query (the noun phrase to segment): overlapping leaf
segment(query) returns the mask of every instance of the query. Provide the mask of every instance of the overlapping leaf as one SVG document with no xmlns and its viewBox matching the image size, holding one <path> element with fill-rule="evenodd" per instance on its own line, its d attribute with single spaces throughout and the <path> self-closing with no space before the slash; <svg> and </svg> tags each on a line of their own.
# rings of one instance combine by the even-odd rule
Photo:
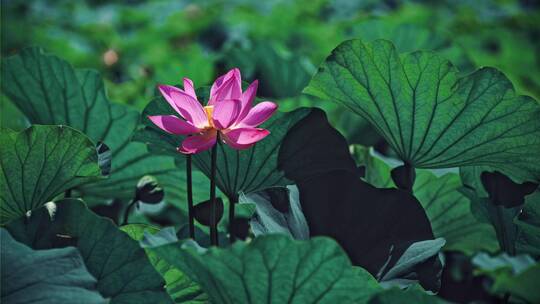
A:
<svg viewBox="0 0 540 304">
<path fill-rule="evenodd" d="M 95 289 L 96 279 L 88 272 L 78 251 L 73 247 L 45 250 L 34 250 L 14 240 L 4 228 L 0 229 L 1 250 L 1 279 L 2 283 L 1 298 L 2 303 L 38 303 L 50 304 L 71 302 L 76 299 L 77 303 L 85 304 L 108 303 Z"/>
<path fill-rule="evenodd" d="M 366 302 L 370 296 L 380 289 L 373 277 L 363 269 L 353 267 L 345 254 L 335 241 L 325 238 L 316 238 L 309 241 L 294 241 L 283 235 L 265 235 L 257 238 L 249 244 L 237 242 L 227 249 L 212 248 L 204 253 L 188 246 L 176 243 L 150 248 L 156 254 L 188 275 L 203 287 L 210 297 L 211 302 L 220 303 L 359 303 Z"/>
<path fill-rule="evenodd" d="M 462 187 L 459 175 L 452 173 L 447 173 L 441 176 L 437 176 L 427 170 L 417 170 L 413 193 L 423 206 L 430 221 L 435 237 L 444 237 L 446 241 L 445 250 L 456 250 L 471 254 L 479 250 L 494 251 L 499 248 L 493 228 L 475 218 L 471 209 L 471 201 L 458 190 Z M 390 174 L 391 168 L 385 161 L 372 155 L 368 149 L 360 146 L 354 146 L 354 155 L 359 165 L 365 166 L 365 180 L 376 187 L 395 187 Z"/>
<path fill-rule="evenodd" d="M 508 189 L 491 189 L 487 192 L 480 177 L 483 167 L 475 167 L 473 168 L 462 168 L 460 172 L 465 187 L 461 191 L 472 201 L 474 208 L 472 209 L 477 218 L 491 224 L 495 230 L 501 249 L 512 255 L 521 253 L 528 254 L 535 256 L 540 256 L 540 191 L 536 191 L 526 196 L 527 191 L 522 193 L 524 185 L 515 184 Z M 513 201 L 500 201 L 509 199 Z"/>
<path fill-rule="evenodd" d="M 520 255 L 510 256 L 505 253 L 492 257 L 483 253 L 479 253 L 473 258 L 472 262 L 477 268 L 475 272 L 489 277 L 494 281 L 490 288 L 490 292 L 496 294 L 502 295 L 506 294 L 511 295 L 510 302 L 521 302 L 517 299 L 523 300 L 528 303 L 536 303 L 540 301 L 540 291 L 534 286 L 540 278 L 540 264 L 535 261 L 530 255 Z"/>
<path fill-rule="evenodd" d="M 255 210 L 253 216 L 250 216 L 250 226 L 255 236 L 274 233 L 281 233 L 289 236 L 295 239 L 304 240 L 309 239 L 309 229 L 305 218 L 302 212 L 300 202 L 298 188 L 293 185 L 285 187 L 276 187 L 240 196 L 240 202 L 243 206 L 250 205 L 254 206 Z"/>
<path fill-rule="evenodd" d="M 279 164 L 286 177 L 294 181 L 299 189 L 301 207 L 309 228 L 310 236 L 329 236 L 337 240 L 347 253 L 354 264 L 364 268 L 374 275 L 386 264 L 391 268 L 411 244 L 434 238 L 429 221 L 421 205 L 410 193 L 396 189 L 382 189 L 374 187 L 360 179 L 360 172 L 350 154 L 346 140 L 339 132 L 329 125 L 323 112 L 314 109 L 313 112 L 294 127 L 287 135 L 283 141 L 279 157 Z M 435 280 L 435 276 L 427 275 L 423 281 L 433 287 L 431 281 Z"/>
<path fill-rule="evenodd" d="M 0 214 L 2 223 L 24 215 L 29 211 L 36 209 L 66 190 L 88 182 L 102 175 L 98 163 L 98 155 L 94 145 L 87 136 L 72 128 L 63 126 L 47 126 L 35 125 L 20 132 L 16 132 L 5 129 L 0 132 L 0 165 L 2 172 L 0 176 Z"/>
<path fill-rule="evenodd" d="M 35 249 L 46 249 L 58 247 L 73 246 L 78 249 L 88 270 L 97 280 L 97 289 L 104 298 L 111 298 L 111 304 L 118 303 L 173 303 L 165 291 L 164 282 L 149 261 L 143 249 L 125 233 L 120 231 L 109 219 L 102 218 L 89 211 L 82 201 L 74 199 L 66 199 L 49 205 L 33 212 L 29 218 L 23 217 L 11 222 L 7 227 L 14 239 Z"/>
<path fill-rule="evenodd" d="M 523 210 L 514 221 L 514 222 L 518 229 L 516 244 L 516 250 L 519 252 L 528 253 L 540 258 L 540 191 L 538 191 L 526 198 Z"/>
<path fill-rule="evenodd" d="M 167 291 L 175 303 L 207 303 L 207 295 L 201 290 L 200 286 L 189 279 L 186 275 L 153 252 L 151 250 L 145 249 L 148 258 L 157 271 L 162 275 L 166 283 Z M 131 225 L 122 226 L 121 230 L 127 233 L 129 236 L 138 241 L 142 241 L 145 231 L 152 234 L 159 231 L 158 229 L 151 226 L 139 224 L 129 224 Z"/>
<path fill-rule="evenodd" d="M 451 172 L 439 177 L 428 171 L 419 171 L 413 188 L 414 194 L 419 200 L 425 209 L 432 226 L 435 235 L 446 239 L 447 243 L 445 247 L 446 250 L 458 250 L 470 254 L 482 250 L 494 252 L 498 249 L 495 232 L 492 227 L 477 220 L 473 215 L 471 208 L 471 203 L 469 199 L 458 190 L 462 187 L 460 176 Z"/>
<path fill-rule="evenodd" d="M 185 183 L 181 183 L 184 174 L 176 169 L 172 158 L 168 157 L 151 155 L 143 144 L 129 141 L 138 124 L 139 114 L 135 110 L 123 105 L 111 103 L 107 98 L 102 80 L 98 73 L 91 70 L 75 69 L 67 62 L 55 56 L 44 54 L 40 48 L 28 48 L 22 50 L 19 54 L 2 60 L 2 90 L 28 118 L 32 124 L 65 124 L 86 133 L 94 142 L 103 141 L 112 149 L 112 167 L 110 179 L 77 188 L 88 199 L 93 198 L 98 200 L 114 198 L 127 199 L 132 197 L 137 180 L 144 174 L 154 175 L 167 188 L 166 195 L 183 197 L 184 191 L 180 191 Z"/>
<path fill-rule="evenodd" d="M 491 165 L 503 171 L 536 180 L 540 178 L 540 104 L 530 97 L 517 95 L 510 81 L 500 72 L 491 68 L 483 68 L 465 77 L 458 79 L 456 70 L 451 63 L 431 52 L 421 51 L 399 55 L 390 41 L 378 40 L 366 44 L 359 40 L 350 40 L 339 45 L 325 61 L 306 89 L 306 93 L 337 102 L 367 119 L 396 151 L 402 160 L 417 168 L 436 168 L 481 165 Z"/>
</svg>

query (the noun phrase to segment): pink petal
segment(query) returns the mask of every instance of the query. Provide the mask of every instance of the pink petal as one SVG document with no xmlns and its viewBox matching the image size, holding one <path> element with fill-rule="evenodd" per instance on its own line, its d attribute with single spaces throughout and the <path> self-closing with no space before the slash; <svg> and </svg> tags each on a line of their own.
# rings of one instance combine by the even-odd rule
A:
<svg viewBox="0 0 540 304">
<path fill-rule="evenodd" d="M 166 85 L 158 85 L 158 89 L 159 89 L 162 95 L 170 105 L 176 112 L 180 113 L 178 106 L 177 106 L 175 101 L 171 98 L 170 93 L 172 91 L 177 90 L 181 91 L 181 90 L 175 87 Z"/>
<path fill-rule="evenodd" d="M 253 81 L 242 95 L 240 99 L 241 101 L 241 112 L 238 118 L 238 121 L 241 121 L 249 112 L 252 106 L 253 102 L 254 98 L 255 99 L 258 86 L 258 80 L 254 80 L 256 81 Z"/>
<path fill-rule="evenodd" d="M 239 118 L 235 126 L 242 127 L 257 127 L 271 117 L 271 115 L 275 112 L 278 107 L 275 103 L 269 101 L 265 101 L 258 104 L 250 110 L 248 114 L 243 118 Z"/>
<path fill-rule="evenodd" d="M 231 69 L 226 73 L 225 74 L 218 77 L 214 82 L 211 88 L 210 95 L 211 93 L 211 96 L 215 95 L 216 90 L 220 87 L 221 87 L 223 83 L 229 79 L 231 77 L 232 77 L 235 72 L 235 69 Z"/>
<path fill-rule="evenodd" d="M 194 98 L 188 94 L 178 88 L 166 85 L 160 85 L 159 88 L 161 92 L 164 97 L 175 110 L 187 121 L 191 123 L 198 128 L 202 129 L 208 126 L 208 120 L 205 112 L 201 104 Z"/>
<path fill-rule="evenodd" d="M 212 85 L 210 92 L 211 95 L 214 95 L 216 90 L 222 85 L 225 80 L 229 79 L 232 75 L 232 70 L 229 71 L 223 75 L 220 76 L 216 79 Z"/>
<path fill-rule="evenodd" d="M 196 93 L 195 92 L 193 83 L 190 79 L 186 78 L 183 79 L 184 92 L 196 99 L 197 99 Z"/>
<path fill-rule="evenodd" d="M 236 68 L 231 70 L 226 74 L 220 77 L 216 80 L 212 86 L 209 100 L 208 105 L 215 105 L 216 102 L 227 99 L 240 99 L 242 95 L 241 78 L 240 70 Z"/>
<path fill-rule="evenodd" d="M 257 142 L 261 140 L 271 133 L 267 130 L 258 128 L 240 128 L 236 129 L 233 129 L 223 134 L 223 138 L 225 142 L 230 146 L 236 149 L 244 149 L 248 148 Z"/>
<path fill-rule="evenodd" d="M 232 125 L 236 120 L 240 112 L 241 104 L 240 100 L 234 100 L 228 99 L 230 100 L 223 100 L 216 103 L 213 110 L 212 119 L 216 128 L 220 130 L 225 129 Z"/>
<path fill-rule="evenodd" d="M 163 116 L 147 116 L 156 126 L 165 131 L 171 134 L 182 135 L 186 135 L 196 133 L 200 130 L 194 126 L 190 123 L 183 120 L 173 115 L 165 115 Z"/>
<path fill-rule="evenodd" d="M 181 153 L 186 154 L 193 154 L 201 152 L 209 149 L 216 144 L 216 131 L 211 131 L 205 133 L 201 135 L 196 135 L 190 136 L 185 139 L 177 150 Z"/>
</svg>

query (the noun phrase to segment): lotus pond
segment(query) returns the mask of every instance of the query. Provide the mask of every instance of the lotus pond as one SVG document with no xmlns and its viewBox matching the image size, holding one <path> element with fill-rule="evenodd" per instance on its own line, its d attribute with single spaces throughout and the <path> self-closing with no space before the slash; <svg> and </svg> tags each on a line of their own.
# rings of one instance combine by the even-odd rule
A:
<svg viewBox="0 0 540 304">
<path fill-rule="evenodd" d="M 470 1 L 349 1 L 345 0 L 193 1 L 6 0 L 1 2 L 0 203 L 1 303 L 536 303 L 540 302 L 540 10 L 536 1 L 498 0 Z"/>
</svg>

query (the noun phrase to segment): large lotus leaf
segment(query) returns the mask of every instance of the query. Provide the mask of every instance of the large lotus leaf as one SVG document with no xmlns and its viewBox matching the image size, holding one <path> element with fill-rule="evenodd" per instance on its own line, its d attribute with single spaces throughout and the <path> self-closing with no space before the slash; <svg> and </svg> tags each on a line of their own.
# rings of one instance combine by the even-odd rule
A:
<svg viewBox="0 0 540 304">
<path fill-rule="evenodd" d="M 99 303 L 108 303 L 95 289 L 96 279 L 88 272 L 78 251 L 72 247 L 59 249 L 39 250 L 33 250 L 27 246 L 14 240 L 8 232 L 3 227 L 0 231 L 1 248 L 1 279 L 2 283 L 1 298 L 2 303 L 41 303 L 45 304 L 64 303 L 92 304 Z"/>
<path fill-rule="evenodd" d="M 219 144 L 217 156 L 217 172 L 216 183 L 219 188 L 228 198 L 235 199 L 240 191 L 248 193 L 273 186 L 283 186 L 291 183 L 277 167 L 278 152 L 281 146 L 281 142 L 287 133 L 297 122 L 310 113 L 309 109 L 303 108 L 287 113 L 277 112 L 260 127 L 270 130 L 270 135 L 247 150 L 235 150 L 224 144 Z M 136 139 L 147 143 L 152 151 L 165 155 L 175 155 L 182 160 L 184 156 L 175 151 L 181 142 L 183 137 L 166 133 L 158 128 L 145 117 L 149 115 L 157 115 L 176 114 L 163 98 L 159 97 L 150 102 L 143 112 L 145 128 L 137 134 Z M 210 177 L 211 151 L 206 151 L 193 156 L 193 163 L 205 174 Z M 204 93 L 199 89 L 198 94 L 200 100 L 205 100 Z"/>
<path fill-rule="evenodd" d="M 422 204 L 430 220 L 435 236 L 445 238 L 447 242 L 445 250 L 458 250 L 463 252 L 469 254 L 482 250 L 493 252 L 498 249 L 497 239 L 494 229 L 487 224 L 482 222 L 475 218 L 471 209 L 471 201 L 463 194 L 459 190 L 462 186 L 461 181 L 458 174 L 450 173 L 437 177 L 432 173 L 426 170 L 422 170 L 417 173 L 416 181 L 413 190 L 414 194 Z"/>
<path fill-rule="evenodd" d="M 46 249 L 58 247 L 73 246 L 78 249 L 88 270 L 97 280 L 97 289 L 103 297 L 111 299 L 111 303 L 173 303 L 164 288 L 164 281 L 149 261 L 143 249 L 139 247 L 138 243 L 116 227 L 110 219 L 99 217 L 89 210 L 82 201 L 75 199 L 66 199 L 47 205 L 33 212 L 29 218 L 25 216 L 11 222 L 7 227 L 13 238 L 35 249 Z"/>
<path fill-rule="evenodd" d="M 266 235 L 257 238 L 250 243 L 236 242 L 230 248 L 220 249 L 215 247 L 203 252 L 185 244 L 174 243 L 151 248 L 156 254 L 188 275 L 208 293 L 211 302 L 220 303 L 365 303 L 371 295 L 380 290 L 376 281 L 369 273 L 360 268 L 354 268 L 343 251 L 335 241 L 327 238 L 315 238 L 308 241 L 295 241 L 283 235 Z"/>
<path fill-rule="evenodd" d="M 46 126 L 36 125 L 19 132 L 3 129 L 0 134 L 0 163 L 2 170 L 0 177 L 0 214 L 2 223 L 24 215 L 29 211 L 36 209 L 66 190 L 97 178 L 101 173 L 98 163 L 98 155 L 94 145 L 89 138 L 80 132 L 69 127 L 59 126 Z"/>
<path fill-rule="evenodd" d="M 359 40 L 350 40 L 339 45 L 321 66 L 305 92 L 343 105 L 368 120 L 388 142 L 403 161 L 417 168 L 437 168 L 482 165 L 494 166 L 505 172 L 535 180 L 540 178 L 540 104 L 530 97 L 517 95 L 510 81 L 500 72 L 491 68 L 483 68 L 462 78 L 458 78 L 457 71 L 450 62 L 429 51 L 421 51 L 399 55 L 391 42 L 379 40 L 366 44 Z"/>
<path fill-rule="evenodd" d="M 166 284 L 167 291 L 175 303 L 207 303 L 207 295 L 201 290 L 200 286 L 189 279 L 186 275 L 150 250 L 144 249 L 151 263 L 164 279 Z M 131 237 L 137 241 L 141 241 L 143 239 L 145 232 L 152 234 L 159 232 L 160 230 L 152 226 L 141 224 L 129 224 L 121 227 L 121 230 L 127 233 Z"/>
<path fill-rule="evenodd" d="M 127 106 L 111 103 L 107 98 L 102 79 L 98 73 L 91 70 L 75 69 L 67 62 L 55 56 L 46 54 L 39 48 L 28 48 L 22 50 L 19 54 L 2 60 L 1 74 L 2 78 L 1 89 L 27 117 L 34 124 L 61 124 L 70 126 L 85 133 L 95 142 L 102 141 L 112 149 L 112 169 L 109 179 L 77 188 L 88 201 L 91 197 L 95 203 L 112 198 L 129 199 L 133 197 L 135 186 L 139 178 L 144 175 L 153 175 L 165 186 L 166 198 L 184 198 L 184 172 L 175 168 L 173 158 L 149 154 L 145 146 L 141 143 L 131 142 L 131 137 L 138 124 L 139 112 Z"/>
</svg>

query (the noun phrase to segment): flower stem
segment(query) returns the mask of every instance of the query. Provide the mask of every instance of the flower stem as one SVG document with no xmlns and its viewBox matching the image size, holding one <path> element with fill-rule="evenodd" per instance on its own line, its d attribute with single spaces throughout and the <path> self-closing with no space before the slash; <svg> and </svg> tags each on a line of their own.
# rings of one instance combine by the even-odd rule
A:
<svg viewBox="0 0 540 304">
<path fill-rule="evenodd" d="M 136 199 L 132 199 L 128 206 L 124 212 L 123 220 L 122 225 L 126 225 L 128 224 L 128 220 L 130 211 L 137 201 Z"/>
<path fill-rule="evenodd" d="M 232 198 L 229 198 L 229 238 L 231 243 L 233 243 L 235 240 L 234 229 L 233 224 L 234 226 L 235 210 L 235 206 L 238 200 L 238 197 L 236 196 Z"/>
<path fill-rule="evenodd" d="M 213 146 L 211 154 L 211 167 L 210 190 L 210 199 L 211 203 L 210 222 L 210 233 L 211 245 L 218 246 L 218 240 L 217 223 L 216 214 L 217 216 L 216 199 L 216 190 L 215 181 L 216 177 L 217 147 L 220 142 L 220 134 L 218 130 L 216 137 L 216 144 Z"/>
<path fill-rule="evenodd" d="M 195 239 L 194 228 L 194 216 L 193 206 L 192 183 L 192 158 L 190 154 L 189 154 L 187 155 L 186 156 L 186 171 L 187 193 L 188 207 L 189 229 L 189 237 L 193 239 Z"/>
</svg>

